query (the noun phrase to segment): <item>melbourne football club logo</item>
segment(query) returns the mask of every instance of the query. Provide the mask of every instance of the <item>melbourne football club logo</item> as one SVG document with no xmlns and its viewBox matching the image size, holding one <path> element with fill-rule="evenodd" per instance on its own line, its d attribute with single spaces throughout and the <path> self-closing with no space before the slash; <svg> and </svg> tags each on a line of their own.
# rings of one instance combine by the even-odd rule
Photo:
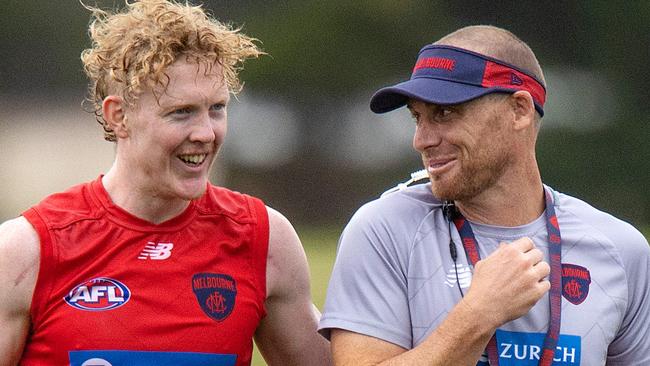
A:
<svg viewBox="0 0 650 366">
<path fill-rule="evenodd" d="M 570 302 L 576 305 L 581 304 L 587 297 L 591 280 L 589 269 L 573 264 L 562 264 L 562 292 L 564 297 Z"/>
<path fill-rule="evenodd" d="M 233 310 L 237 293 L 235 280 L 228 275 L 224 274 L 202 273 L 198 273 L 193 276 L 192 281 L 192 289 L 202 309 L 208 316 L 217 321 L 222 321 L 228 317 Z"/>
<path fill-rule="evenodd" d="M 131 293 L 127 286 L 116 280 L 104 277 L 99 277 L 80 284 L 73 288 L 64 299 L 67 304 L 78 309 L 90 311 L 98 311 L 111 310 L 122 306 L 128 302 L 131 296 Z"/>
</svg>

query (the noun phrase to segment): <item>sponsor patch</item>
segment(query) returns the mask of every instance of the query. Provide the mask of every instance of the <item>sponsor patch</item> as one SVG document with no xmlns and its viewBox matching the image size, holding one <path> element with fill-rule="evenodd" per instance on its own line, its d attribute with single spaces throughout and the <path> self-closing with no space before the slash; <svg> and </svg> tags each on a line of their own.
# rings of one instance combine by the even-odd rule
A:
<svg viewBox="0 0 650 366">
<path fill-rule="evenodd" d="M 575 305 L 579 305 L 587 298 L 591 281 L 590 273 L 588 269 L 574 264 L 568 264 L 564 263 L 562 266 L 562 293 L 564 298 Z"/>
<path fill-rule="evenodd" d="M 235 305 L 235 300 L 237 292 L 235 280 L 230 276 L 225 274 L 199 273 L 193 276 L 192 281 L 192 288 L 199 304 L 204 313 L 216 321 L 222 321 L 230 315 Z"/>
<path fill-rule="evenodd" d="M 544 333 L 535 333 L 513 332 L 497 330 L 496 334 L 498 349 L 500 366 L 537 366 L 543 352 L 543 346 L 545 335 Z M 581 355 L 581 337 L 572 335 L 565 335 L 561 334 L 558 340 L 553 361 L 553 366 L 579 366 Z"/>
<path fill-rule="evenodd" d="M 127 286 L 117 280 L 105 277 L 98 277 L 80 284 L 75 287 L 64 297 L 64 301 L 69 305 L 78 309 L 90 311 L 100 311 L 111 310 L 122 306 L 128 302 L 131 296 L 131 293 Z"/>
<path fill-rule="evenodd" d="M 139 351 L 97 350 L 86 350 L 82 351 L 69 351 L 70 366 L 120 366 L 124 365 L 135 366 L 149 366 L 153 365 L 160 366 L 233 366 L 236 364 L 237 355 L 233 354 L 217 354 L 186 352 L 161 352 Z"/>
</svg>

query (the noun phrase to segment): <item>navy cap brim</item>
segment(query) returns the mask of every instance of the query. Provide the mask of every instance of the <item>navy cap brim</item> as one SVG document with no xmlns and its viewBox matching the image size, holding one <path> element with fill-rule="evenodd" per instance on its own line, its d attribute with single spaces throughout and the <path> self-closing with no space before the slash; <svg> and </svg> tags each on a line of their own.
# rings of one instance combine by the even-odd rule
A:
<svg viewBox="0 0 650 366">
<path fill-rule="evenodd" d="M 446 80 L 421 77 L 402 82 L 393 86 L 383 88 L 377 91 L 372 97 L 370 103 L 370 108 L 373 112 L 381 114 L 391 111 L 406 105 L 409 99 L 415 99 L 434 104 L 445 105 L 450 105 L 462 103 L 472 100 L 487 94 L 498 92 L 513 92 L 499 88 L 488 88 Z"/>
</svg>

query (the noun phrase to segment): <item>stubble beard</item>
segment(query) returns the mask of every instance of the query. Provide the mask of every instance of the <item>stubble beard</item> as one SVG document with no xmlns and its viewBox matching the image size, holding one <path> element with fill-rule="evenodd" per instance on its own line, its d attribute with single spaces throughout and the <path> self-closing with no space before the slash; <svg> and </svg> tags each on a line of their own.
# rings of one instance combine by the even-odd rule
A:
<svg viewBox="0 0 650 366">
<path fill-rule="evenodd" d="M 471 162 L 461 160 L 460 171 L 452 176 L 446 177 L 444 175 L 438 176 L 430 176 L 432 193 L 437 198 L 441 200 L 456 201 L 469 201 L 476 197 L 486 190 L 495 185 L 503 175 L 508 165 L 508 158 L 504 154 L 492 155 L 488 152 L 485 152 Z"/>
</svg>

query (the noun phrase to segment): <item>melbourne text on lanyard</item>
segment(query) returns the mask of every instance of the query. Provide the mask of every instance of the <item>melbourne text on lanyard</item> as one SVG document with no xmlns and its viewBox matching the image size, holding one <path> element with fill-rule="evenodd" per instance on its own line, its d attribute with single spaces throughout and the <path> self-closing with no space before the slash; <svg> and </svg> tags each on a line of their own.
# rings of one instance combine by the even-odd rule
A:
<svg viewBox="0 0 650 366">
<path fill-rule="evenodd" d="M 553 205 L 552 194 L 549 189 L 545 188 L 545 199 L 546 205 L 545 212 L 549 246 L 550 266 L 551 270 L 549 278 L 551 284 L 550 295 L 550 316 L 549 327 L 543 345 L 543 352 L 539 364 L 541 366 L 549 366 L 552 364 L 560 332 L 561 317 L 561 238 L 559 226 Z M 477 240 L 468 221 L 457 211 L 453 221 L 460 235 L 464 249 L 473 267 L 480 259 Z M 488 343 L 487 348 L 488 356 L 491 366 L 498 366 L 499 364 L 496 335 L 493 335 Z"/>
</svg>

